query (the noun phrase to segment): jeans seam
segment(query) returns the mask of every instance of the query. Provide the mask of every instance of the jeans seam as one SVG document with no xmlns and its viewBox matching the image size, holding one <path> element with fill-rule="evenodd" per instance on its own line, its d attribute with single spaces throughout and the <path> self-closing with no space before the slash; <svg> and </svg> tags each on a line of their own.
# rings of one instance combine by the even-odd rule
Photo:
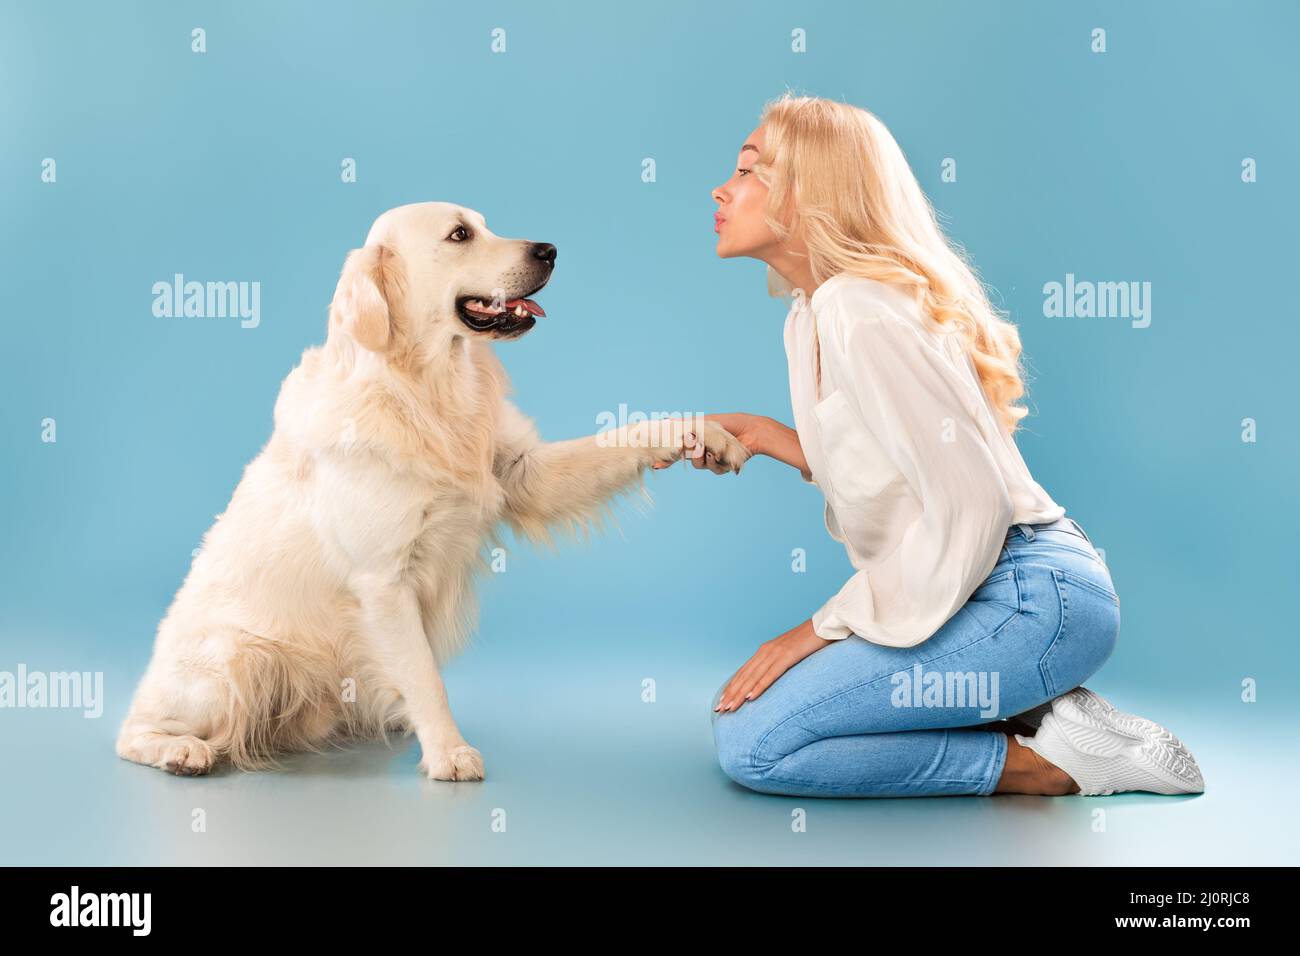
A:
<svg viewBox="0 0 1300 956">
<path fill-rule="evenodd" d="M 1013 564 L 1011 568 L 987 579 L 980 587 L 990 583 L 996 583 L 1008 578 L 1014 581 L 1016 593 L 1016 602 L 1014 606 L 1000 601 L 979 602 L 1002 608 L 1010 608 L 1011 612 L 1006 618 L 985 636 L 985 638 L 996 637 L 1014 621 L 1023 611 L 1023 601 L 1019 577 L 1019 568 Z M 976 642 L 972 642 L 957 650 L 972 646 Z M 967 608 L 964 603 L 959 611 Z"/>
<path fill-rule="evenodd" d="M 1053 698 L 1060 695 L 1048 672 L 1047 663 L 1065 632 L 1068 618 L 1068 600 L 1060 584 L 1058 569 L 1052 569 L 1052 578 L 1057 593 L 1061 619 L 1056 633 L 1046 650 L 1040 658 L 1039 667 L 1046 691 Z"/>
<path fill-rule="evenodd" d="M 1016 587 L 1017 605 L 1017 614 L 1024 612 L 1023 589 L 1021 578 L 1021 565 L 1016 559 L 1012 550 L 1008 547 L 1006 551 L 1007 556 L 1011 564 Z"/>
<path fill-rule="evenodd" d="M 1055 569 L 1060 575 L 1068 579 L 1077 586 L 1095 591 L 1098 595 L 1106 598 L 1115 603 L 1118 603 L 1117 595 L 1113 592 L 1104 588 L 1097 584 L 1071 572 L 1063 569 Z"/>
<path fill-rule="evenodd" d="M 991 786 L 996 789 L 996 780 L 990 785 L 989 780 L 992 770 L 992 766 L 989 772 L 985 773 L 979 781 L 974 781 L 969 778 L 927 778 L 927 783 L 931 782 L 945 784 L 962 784 L 976 787 L 978 791 L 975 795 L 987 795 L 986 791 Z M 812 781 L 785 777 L 774 782 L 784 785 L 790 785 L 815 789 L 822 792 L 816 796 L 826 796 L 830 792 L 823 781 Z M 882 783 L 878 786 L 887 787 L 912 785 L 912 781 L 903 780 Z M 909 797 L 930 795 L 913 793 L 903 795 Z M 843 791 L 852 791 L 851 787 L 836 788 Z"/>
<path fill-rule="evenodd" d="M 1063 550 L 1067 550 L 1099 560 L 1099 556 L 1092 551 L 1081 547 L 1075 547 L 1068 544 L 1057 542 L 1052 542 L 1052 546 Z"/>
<path fill-rule="evenodd" d="M 979 780 L 972 780 L 968 778 L 927 778 L 927 783 L 952 784 L 963 784 L 975 787 L 976 791 L 973 795 L 990 795 L 996 792 L 996 787 L 1001 775 L 1000 769 L 1005 767 L 1006 737 L 1001 731 L 987 731 L 991 736 L 995 737 L 994 745 L 995 751 L 993 759 Z M 823 791 L 818 796 L 826 795 L 827 788 L 825 782 L 818 780 L 808 780 L 784 776 L 780 780 L 774 781 L 784 785 L 790 785 Z M 879 787 L 909 786 L 913 781 L 902 780 L 879 783 Z M 763 779 L 770 779 L 770 775 L 765 774 Z M 919 796 L 923 794 L 910 794 L 907 796 Z M 851 790 L 852 788 L 845 787 L 840 790 Z"/>
<path fill-rule="evenodd" d="M 1100 555 L 1093 550 L 1086 549 L 1057 541 L 1049 541 L 1049 546 L 1054 549 L 1068 551 L 1088 557 L 1104 565 L 1104 562 L 1101 562 Z"/>
<path fill-rule="evenodd" d="M 1067 516 L 1067 518 L 1082 537 L 1092 546 L 1091 540 L 1088 536 L 1080 524 L 1074 519 Z"/>
<path fill-rule="evenodd" d="M 1001 771 L 1005 768 L 1005 759 L 1009 744 L 1004 734 L 1000 731 L 993 731 L 1002 740 L 995 742 L 994 758 L 989 767 L 984 784 L 980 788 L 977 795 L 990 795 L 996 792 L 996 787 L 1001 775 Z"/>
</svg>

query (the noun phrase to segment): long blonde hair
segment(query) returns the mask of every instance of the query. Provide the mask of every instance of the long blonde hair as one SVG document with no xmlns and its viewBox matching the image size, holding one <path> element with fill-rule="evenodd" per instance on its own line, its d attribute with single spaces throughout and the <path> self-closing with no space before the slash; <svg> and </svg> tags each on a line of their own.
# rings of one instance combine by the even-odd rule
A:
<svg viewBox="0 0 1300 956">
<path fill-rule="evenodd" d="M 765 149 L 753 171 L 769 187 L 766 221 L 781 239 L 796 233 L 806 242 L 811 273 L 818 285 L 840 272 L 906 287 L 933 321 L 958 333 L 965 342 L 982 386 L 1007 432 L 1013 435 L 1028 410 L 1014 403 L 1025 393 L 1019 331 L 993 308 L 986 291 L 960 247 L 945 236 L 899 145 L 883 123 L 867 110 L 842 102 L 786 94 L 765 107 L 761 121 L 766 133 Z M 789 294 L 794 290 L 770 267 L 767 280 L 772 295 Z"/>
</svg>

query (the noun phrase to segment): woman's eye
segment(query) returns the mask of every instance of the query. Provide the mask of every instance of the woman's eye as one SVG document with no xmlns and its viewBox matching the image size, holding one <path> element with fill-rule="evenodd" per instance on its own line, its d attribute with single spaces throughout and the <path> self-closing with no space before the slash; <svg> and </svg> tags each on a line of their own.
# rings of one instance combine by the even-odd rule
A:
<svg viewBox="0 0 1300 956">
<path fill-rule="evenodd" d="M 459 226 L 447 237 L 451 241 L 459 242 L 468 240 L 470 237 L 468 230 L 463 226 Z"/>
<path fill-rule="evenodd" d="M 738 175 L 742 176 L 747 175 L 751 170 L 743 168 L 738 168 L 737 171 Z"/>
</svg>

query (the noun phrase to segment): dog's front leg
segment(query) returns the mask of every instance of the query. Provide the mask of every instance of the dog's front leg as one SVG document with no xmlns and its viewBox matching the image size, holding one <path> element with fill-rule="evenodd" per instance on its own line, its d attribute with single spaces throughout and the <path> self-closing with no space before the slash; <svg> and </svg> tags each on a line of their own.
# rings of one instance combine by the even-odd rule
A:
<svg viewBox="0 0 1300 956">
<path fill-rule="evenodd" d="M 445 687 L 422 625 L 418 600 L 413 590 L 399 581 L 383 580 L 373 576 L 363 576 L 354 582 L 354 589 L 360 601 L 365 639 L 369 645 L 371 658 L 382 678 L 403 702 L 407 725 L 414 730 L 422 750 L 421 768 L 432 780 L 481 780 L 484 774 L 481 754 L 464 740 L 451 713 Z"/>
<path fill-rule="evenodd" d="M 646 467 L 674 463 L 685 454 L 686 435 L 691 435 L 700 451 L 707 451 L 716 472 L 739 471 L 751 453 L 717 423 L 700 419 L 645 421 L 593 436 L 549 443 L 541 441 L 532 422 L 508 402 L 502 417 L 495 468 L 505 494 L 504 518 L 517 530 L 536 540 L 544 540 L 550 527 L 574 528 L 594 520 L 613 497 L 636 486 Z"/>
</svg>

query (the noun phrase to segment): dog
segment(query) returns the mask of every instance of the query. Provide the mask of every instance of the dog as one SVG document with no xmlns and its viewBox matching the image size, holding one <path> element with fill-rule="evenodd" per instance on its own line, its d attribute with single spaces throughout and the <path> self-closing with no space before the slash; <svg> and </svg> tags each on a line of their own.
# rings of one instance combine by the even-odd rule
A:
<svg viewBox="0 0 1300 956">
<path fill-rule="evenodd" d="M 421 748 L 420 770 L 435 780 L 479 780 L 484 774 L 482 755 L 464 739 L 453 717 L 439 667 L 462 647 L 476 620 L 474 578 L 486 569 L 485 548 L 504 524 L 533 542 L 598 526 L 615 496 L 642 485 L 644 470 L 699 456 L 717 473 L 739 472 L 750 452 L 712 420 L 650 420 L 598 435 L 552 443 L 542 442 L 533 422 L 510 401 L 509 380 L 490 343 L 518 339 L 546 314 L 533 298 L 552 276 L 558 251 L 550 244 L 495 236 L 474 210 L 447 203 L 419 203 L 388 210 L 374 222 L 363 247 L 348 253 L 330 307 L 325 344 L 309 348 L 280 386 L 269 442 L 245 469 L 226 510 L 216 518 L 157 632 L 153 653 L 116 742 L 120 757 L 181 775 L 206 774 L 219 760 L 248 771 L 273 764 L 280 753 L 321 749 L 327 742 L 413 731 Z"/>
</svg>

